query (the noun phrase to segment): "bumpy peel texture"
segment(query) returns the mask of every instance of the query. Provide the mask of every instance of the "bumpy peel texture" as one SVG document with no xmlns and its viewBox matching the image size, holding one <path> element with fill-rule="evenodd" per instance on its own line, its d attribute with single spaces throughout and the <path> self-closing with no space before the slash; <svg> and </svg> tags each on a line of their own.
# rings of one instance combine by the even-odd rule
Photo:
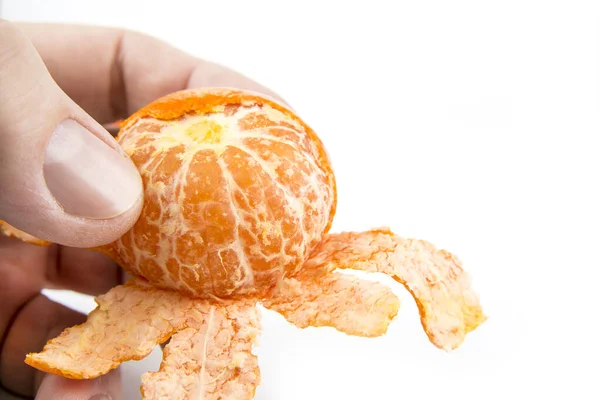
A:
<svg viewBox="0 0 600 400">
<path fill-rule="evenodd" d="M 337 272 L 324 274 L 320 273 L 315 275 L 307 274 L 299 274 L 292 278 L 286 278 L 261 302 L 265 307 L 281 314 L 290 322 L 301 328 L 327 326 L 351 335 L 367 337 L 375 337 L 386 333 L 388 326 L 397 314 L 399 307 L 399 300 L 388 287 L 376 282 L 367 281 L 357 277 Z"/>
<path fill-rule="evenodd" d="M 259 331 L 258 312 L 253 301 L 239 301 L 226 303 L 211 304 L 202 324 L 198 326 L 191 326 L 174 334 L 164 351 L 163 362 L 158 372 L 149 372 L 142 376 L 142 396 L 147 399 L 157 399 L 166 398 L 176 400 L 195 398 L 211 400 L 228 399 L 252 399 L 260 380 L 260 375 L 257 357 L 251 353 Z"/>
</svg>

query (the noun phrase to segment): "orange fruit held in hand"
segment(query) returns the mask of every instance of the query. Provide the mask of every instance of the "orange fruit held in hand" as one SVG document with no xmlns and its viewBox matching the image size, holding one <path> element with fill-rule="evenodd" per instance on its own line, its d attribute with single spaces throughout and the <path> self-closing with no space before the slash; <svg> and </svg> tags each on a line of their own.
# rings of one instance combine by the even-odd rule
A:
<svg viewBox="0 0 600 400">
<path fill-rule="evenodd" d="M 132 229 L 117 241 L 103 248 L 128 272 L 146 279 L 155 286 L 179 291 L 197 297 L 224 297 L 263 292 L 272 287 L 284 276 L 298 271 L 314 246 L 330 228 L 336 205 L 336 185 L 329 159 L 320 140 L 311 129 L 289 109 L 261 95 L 243 91 L 223 89 L 204 89 L 177 92 L 155 101 L 125 120 L 117 139 L 141 172 L 145 189 L 145 202 L 140 218 Z"/>
</svg>

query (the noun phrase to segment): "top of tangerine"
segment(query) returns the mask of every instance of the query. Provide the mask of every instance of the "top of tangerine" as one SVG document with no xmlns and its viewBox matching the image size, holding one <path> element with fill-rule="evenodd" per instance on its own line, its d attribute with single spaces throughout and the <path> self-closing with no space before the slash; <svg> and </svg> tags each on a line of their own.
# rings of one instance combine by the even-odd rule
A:
<svg viewBox="0 0 600 400">
<path fill-rule="evenodd" d="M 283 113 L 303 126 L 311 141 L 316 144 L 319 152 L 318 164 L 321 169 L 325 171 L 330 180 L 330 184 L 333 189 L 334 199 L 330 215 L 329 223 L 325 231 L 328 231 L 331 226 L 337 205 L 337 189 L 335 177 L 328 154 L 321 140 L 311 127 L 309 126 L 287 106 L 267 95 L 253 91 L 222 87 L 206 87 L 195 89 L 187 89 L 171 93 L 156 100 L 139 110 L 122 122 L 120 131 L 117 139 L 122 135 L 120 134 L 141 119 L 152 118 L 159 120 L 173 120 L 190 115 L 198 115 L 224 112 L 227 106 L 242 106 L 246 107 L 267 105 Z"/>
</svg>

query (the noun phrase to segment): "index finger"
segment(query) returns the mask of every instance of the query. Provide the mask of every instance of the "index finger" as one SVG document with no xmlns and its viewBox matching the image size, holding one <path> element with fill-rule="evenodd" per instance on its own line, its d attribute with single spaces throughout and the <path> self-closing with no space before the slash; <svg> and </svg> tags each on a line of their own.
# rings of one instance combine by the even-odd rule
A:
<svg viewBox="0 0 600 400">
<path fill-rule="evenodd" d="M 101 124 L 126 117 L 143 106 L 164 95 L 183 89 L 207 86 L 223 86 L 256 91 L 280 99 L 275 93 L 245 76 L 228 68 L 192 56 L 150 36 L 122 29 L 91 26 L 22 23 L 17 25 L 31 40 L 44 61 L 52 77 L 69 96 Z"/>
</svg>

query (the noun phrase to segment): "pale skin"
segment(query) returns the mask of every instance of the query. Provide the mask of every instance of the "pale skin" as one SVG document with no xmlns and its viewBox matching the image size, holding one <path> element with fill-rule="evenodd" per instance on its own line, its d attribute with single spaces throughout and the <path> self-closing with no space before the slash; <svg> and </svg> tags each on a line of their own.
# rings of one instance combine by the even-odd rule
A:
<svg viewBox="0 0 600 400">
<path fill-rule="evenodd" d="M 49 300 L 39 293 L 44 288 L 69 289 L 92 295 L 102 294 L 123 281 L 121 269 L 106 257 L 81 248 L 112 242 L 132 226 L 139 214 L 143 200 L 141 188 L 135 193 L 136 185 L 128 185 L 130 200 L 110 199 L 114 208 L 103 210 L 106 204 L 89 202 L 82 195 L 76 215 L 68 212 L 68 207 L 52 196 L 45 182 L 53 177 L 68 196 L 74 184 L 61 186 L 62 177 L 43 175 L 48 156 L 46 150 L 53 135 L 65 120 L 73 120 L 115 151 L 119 147 L 103 126 L 125 117 L 155 99 L 172 92 L 188 88 L 208 86 L 223 86 L 254 90 L 276 97 L 274 93 L 239 73 L 181 52 L 158 40 L 141 34 L 122 30 L 96 27 L 11 23 L 0 19 L 0 169 L 0 219 L 54 243 L 69 244 L 37 247 L 0 235 L 0 398 L 87 399 L 104 394 L 113 399 L 122 399 L 120 375 L 118 369 L 96 380 L 74 381 L 43 374 L 23 363 L 26 353 L 40 350 L 47 340 L 67 327 L 84 321 L 86 317 Z M 85 188 L 91 198 L 106 188 Z M 110 181 L 115 173 L 104 173 L 102 180 Z M 103 167 L 87 163 L 87 168 Z M 100 169 L 89 173 L 103 174 Z"/>
</svg>

